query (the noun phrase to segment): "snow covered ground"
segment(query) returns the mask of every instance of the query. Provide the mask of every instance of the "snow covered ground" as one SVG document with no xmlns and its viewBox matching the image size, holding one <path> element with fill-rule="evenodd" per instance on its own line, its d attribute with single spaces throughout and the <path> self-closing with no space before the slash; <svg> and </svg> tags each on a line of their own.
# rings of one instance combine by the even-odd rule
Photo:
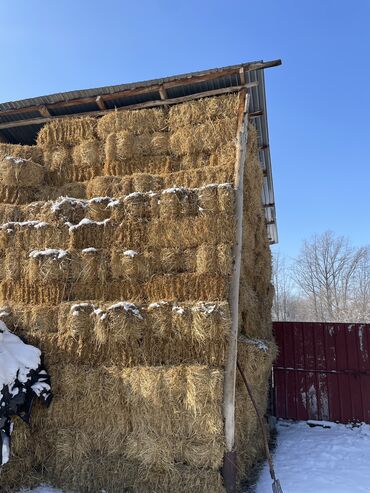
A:
<svg viewBox="0 0 370 493">
<path fill-rule="evenodd" d="M 370 493 L 370 425 L 363 424 L 359 427 L 325 422 L 308 422 L 313 423 L 320 423 L 325 426 L 310 427 L 306 422 L 296 422 L 278 421 L 278 430 L 277 446 L 274 456 L 274 462 L 277 476 L 280 481 L 284 493 Z M 257 483 L 256 493 L 272 493 L 271 481 L 266 464 Z"/>
<path fill-rule="evenodd" d="M 321 426 L 310 427 L 307 422 L 298 422 L 278 421 L 278 441 L 274 456 L 274 460 L 277 476 L 280 480 L 282 488 L 284 493 L 370 493 L 370 425 L 363 425 L 355 427 L 325 422 L 308 422 L 312 424 L 321 423 Z M 264 466 L 256 488 L 256 493 L 272 493 L 271 480 L 266 466 Z M 60 491 L 46 487 L 40 487 L 31 491 L 23 491 L 20 493 L 61 493 Z"/>
</svg>

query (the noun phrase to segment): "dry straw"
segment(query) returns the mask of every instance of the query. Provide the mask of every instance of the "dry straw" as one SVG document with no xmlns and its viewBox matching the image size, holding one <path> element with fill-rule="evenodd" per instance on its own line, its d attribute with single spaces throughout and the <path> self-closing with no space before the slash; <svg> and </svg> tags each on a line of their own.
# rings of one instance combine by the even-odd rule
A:
<svg viewBox="0 0 370 493">
<path fill-rule="evenodd" d="M 124 111 L 126 110 L 112 112 L 101 118 L 98 122 L 97 130 L 99 136 L 103 141 L 107 138 L 109 134 L 123 131 L 127 131 L 133 134 L 139 134 L 156 132 L 160 132 L 166 129 L 167 124 L 165 111 L 162 109 L 146 109 L 148 110 Z"/>
<path fill-rule="evenodd" d="M 218 120 L 229 117 L 235 117 L 238 109 L 238 98 L 234 95 L 229 96 L 222 96 L 214 98 L 206 98 L 177 105 L 171 106 L 169 113 L 169 129 L 174 130 L 180 127 L 190 127 Z"/>
<path fill-rule="evenodd" d="M 39 164 L 33 162 L 19 157 L 7 156 L 0 163 L 0 183 L 6 186 L 13 186 L 22 188 L 25 187 L 33 187 L 41 185 L 43 181 L 45 172 L 44 167 Z"/>
<path fill-rule="evenodd" d="M 19 334 L 43 350 L 56 397 L 49 411 L 35 407 L 31 432 L 19 427 L 14 432 L 13 458 L 1 474 L 6 492 L 43 482 L 74 491 L 122 493 L 122 485 L 133 493 L 224 493 L 220 472 L 224 456 L 223 376 L 231 319 L 228 303 L 234 234 L 234 175 L 238 95 L 200 100 L 159 109 L 111 112 L 98 121 L 91 118 L 56 120 L 42 128 L 35 147 L 0 145 L 0 156 L 12 155 L 46 166 L 45 185 L 20 188 L 18 183 L 0 185 L 0 217 L 5 227 L 0 228 L 0 263 L 3 274 L 0 284 L 1 318 Z M 246 168 L 243 248 L 240 307 L 241 331 L 250 337 L 239 342 L 239 355 L 253 385 L 260 410 L 265 411 L 268 377 L 275 351 L 271 338 L 270 309 L 271 305 L 270 262 L 260 199 L 262 181 L 255 130 L 250 128 Z M 236 430 L 240 478 L 261 451 L 255 416 L 238 380 Z M 45 255 L 47 248 L 60 252 Z"/>
<path fill-rule="evenodd" d="M 43 164 L 43 154 L 41 149 L 37 146 L 19 145 L 14 144 L 0 143 L 0 159 L 3 159 L 8 156 L 12 156 L 16 158 L 20 158 L 32 161 L 36 163 Z"/>
<path fill-rule="evenodd" d="M 94 139 L 96 135 L 96 129 L 97 121 L 95 118 L 85 117 L 80 118 L 70 118 L 53 120 L 42 128 L 39 133 L 37 139 L 37 144 L 42 147 L 45 147 L 59 145 L 77 145 L 87 140 Z"/>
</svg>

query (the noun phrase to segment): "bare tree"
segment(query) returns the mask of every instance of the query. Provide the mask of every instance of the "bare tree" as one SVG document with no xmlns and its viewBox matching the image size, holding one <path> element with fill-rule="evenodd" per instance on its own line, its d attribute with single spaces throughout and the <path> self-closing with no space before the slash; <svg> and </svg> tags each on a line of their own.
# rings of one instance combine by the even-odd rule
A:
<svg viewBox="0 0 370 493">
<path fill-rule="evenodd" d="M 293 270 L 293 276 L 297 285 L 301 290 L 312 312 L 311 319 L 322 321 L 329 321 L 350 320 L 359 297 L 362 301 L 355 310 L 358 311 L 361 304 L 361 313 L 366 312 L 368 300 L 369 280 L 369 249 L 364 247 L 358 248 L 351 247 L 347 238 L 339 236 L 335 236 L 333 232 L 328 231 L 320 235 L 316 235 L 304 242 L 299 255 L 295 262 Z"/>
<path fill-rule="evenodd" d="M 293 286 L 293 282 L 291 274 L 291 269 L 286 260 L 279 252 L 278 252 L 273 255 L 273 261 L 272 282 L 274 286 L 274 296 L 272 312 L 273 320 L 287 321 L 290 320 L 297 320 L 297 318 L 300 306 L 300 301 L 294 293 Z"/>
</svg>

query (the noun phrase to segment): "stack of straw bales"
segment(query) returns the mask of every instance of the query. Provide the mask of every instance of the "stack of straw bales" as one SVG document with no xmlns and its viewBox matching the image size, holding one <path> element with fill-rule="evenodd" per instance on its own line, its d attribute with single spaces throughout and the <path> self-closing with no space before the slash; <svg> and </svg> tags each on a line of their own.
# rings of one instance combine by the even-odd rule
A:
<svg viewBox="0 0 370 493">
<path fill-rule="evenodd" d="M 221 471 L 225 449 L 223 405 L 225 367 L 232 320 L 229 302 L 235 232 L 235 168 L 237 144 L 239 94 L 189 102 L 163 109 L 111 112 L 99 120 L 88 118 L 55 120 L 41 130 L 35 147 L 0 144 L 0 273 L 0 317 L 16 332 L 43 350 L 54 388 L 55 399 L 48 413 L 36 406 L 30 430 L 18 422 L 14 432 L 13 457 L 2 473 L 2 486 L 6 491 L 43 482 L 79 492 L 186 493 L 224 493 Z M 262 177 L 259 164 L 255 130 L 250 126 L 245 174 L 243 241 L 241 279 L 239 357 L 252 383 L 261 412 L 265 412 L 268 377 L 275 351 L 270 325 L 270 260 L 260 196 Z M 236 392 L 236 439 L 239 479 L 243 479 L 261 452 L 261 441 L 254 410 L 238 380 Z M 14 170 L 17 159 L 25 169 Z"/>
</svg>

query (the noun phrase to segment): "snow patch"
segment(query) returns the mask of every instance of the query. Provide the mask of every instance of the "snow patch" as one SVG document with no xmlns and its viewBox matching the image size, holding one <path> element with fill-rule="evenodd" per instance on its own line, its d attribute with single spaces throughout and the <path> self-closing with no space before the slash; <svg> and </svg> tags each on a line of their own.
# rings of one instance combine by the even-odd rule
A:
<svg viewBox="0 0 370 493">
<path fill-rule="evenodd" d="M 143 320 L 143 318 L 138 307 L 134 304 L 126 302 L 118 302 L 118 303 L 111 305 L 108 309 L 108 311 L 119 309 L 123 309 L 127 312 L 131 313 L 136 317 L 141 320 Z"/>
<path fill-rule="evenodd" d="M 139 253 L 133 250 L 127 250 L 123 252 L 123 255 L 129 257 L 133 258 L 137 256 L 138 254 Z"/>
<path fill-rule="evenodd" d="M 56 259 L 61 259 L 68 255 L 68 253 L 66 250 L 58 249 L 46 249 L 44 250 L 34 250 L 29 253 L 29 257 L 31 258 L 35 258 L 36 259 L 42 257 L 50 256 Z"/>
</svg>

